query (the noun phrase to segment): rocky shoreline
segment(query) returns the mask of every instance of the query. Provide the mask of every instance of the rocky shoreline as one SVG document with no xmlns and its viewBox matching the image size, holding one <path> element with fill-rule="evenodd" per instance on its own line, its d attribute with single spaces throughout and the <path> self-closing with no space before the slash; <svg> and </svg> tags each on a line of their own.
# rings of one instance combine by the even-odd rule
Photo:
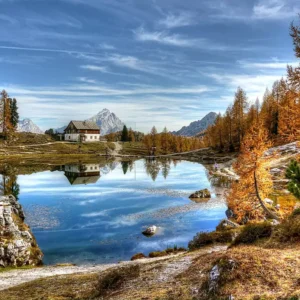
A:
<svg viewBox="0 0 300 300">
<path fill-rule="evenodd" d="M 10 195 L 11 196 L 0 196 L 0 263 L 0 267 L 10 267 L 33 266 L 42 265 L 42 253 L 38 246 L 29 226 L 24 223 L 25 216 L 22 208 L 14 196 Z"/>
</svg>

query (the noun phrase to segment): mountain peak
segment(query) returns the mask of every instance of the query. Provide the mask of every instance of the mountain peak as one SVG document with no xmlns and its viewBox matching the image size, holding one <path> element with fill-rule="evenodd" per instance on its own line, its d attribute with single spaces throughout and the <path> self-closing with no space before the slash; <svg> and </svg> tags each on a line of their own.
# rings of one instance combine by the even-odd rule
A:
<svg viewBox="0 0 300 300">
<path fill-rule="evenodd" d="M 102 109 L 101 111 L 99 111 L 97 115 L 105 114 L 106 113 L 110 113 L 110 110 L 106 108 Z"/>
<path fill-rule="evenodd" d="M 20 132 L 29 132 L 39 134 L 43 134 L 44 132 L 35 124 L 34 124 L 32 120 L 28 118 L 26 118 L 24 119 L 19 121 L 17 131 Z"/>
<path fill-rule="evenodd" d="M 115 114 L 111 112 L 106 108 L 103 109 L 103 110 L 89 119 L 87 120 L 94 122 L 99 126 L 101 130 L 101 134 L 104 135 L 109 133 L 116 132 L 122 130 L 124 124 Z"/>
<path fill-rule="evenodd" d="M 178 131 L 172 133 L 176 135 L 189 136 L 194 136 L 198 134 L 200 132 L 204 130 L 210 125 L 211 125 L 215 122 L 217 115 L 217 113 L 213 112 L 211 112 L 206 115 L 200 120 L 196 121 L 190 123 L 189 126 L 184 126 Z"/>
</svg>

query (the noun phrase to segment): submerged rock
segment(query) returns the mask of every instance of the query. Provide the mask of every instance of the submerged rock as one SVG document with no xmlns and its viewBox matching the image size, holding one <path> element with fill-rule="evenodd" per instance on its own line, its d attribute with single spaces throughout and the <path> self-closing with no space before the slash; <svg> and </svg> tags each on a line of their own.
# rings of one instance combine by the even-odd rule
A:
<svg viewBox="0 0 300 300">
<path fill-rule="evenodd" d="M 24 214 L 21 206 L 13 196 L 0 196 L 0 266 L 3 267 L 11 266 L 38 265 L 42 263 L 42 253 L 37 245 L 34 237 L 29 228 L 24 222 Z"/>
<path fill-rule="evenodd" d="M 203 198 L 207 199 L 211 198 L 211 194 L 209 190 L 208 189 L 205 189 L 197 191 L 189 196 L 190 199 L 194 199 Z"/>
<path fill-rule="evenodd" d="M 143 235 L 151 236 L 155 234 L 157 229 L 158 228 L 154 225 L 153 225 L 149 227 L 141 233 L 145 234 Z"/>
</svg>

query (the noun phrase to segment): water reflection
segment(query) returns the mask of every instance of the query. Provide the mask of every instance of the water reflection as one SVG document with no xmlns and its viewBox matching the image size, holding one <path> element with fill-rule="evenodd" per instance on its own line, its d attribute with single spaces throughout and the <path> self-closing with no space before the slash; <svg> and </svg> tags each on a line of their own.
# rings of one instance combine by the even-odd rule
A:
<svg viewBox="0 0 300 300">
<path fill-rule="evenodd" d="M 47 264 L 52 264 L 60 262 L 87 263 L 101 263 L 129 259 L 135 252 L 147 252 L 163 249 L 171 245 L 186 246 L 189 240 L 199 231 L 212 230 L 225 215 L 226 205 L 224 201 L 217 200 L 212 190 L 213 197 L 205 203 L 195 203 L 189 200 L 188 196 L 196 190 L 212 187 L 206 175 L 206 168 L 199 164 L 185 161 L 181 162 L 170 159 L 152 160 L 125 161 L 121 162 L 115 161 L 92 163 L 67 164 L 60 166 L 31 166 L 27 169 L 8 168 L 4 174 L 5 180 L 1 187 L 5 187 L 6 193 L 18 190 L 20 201 L 25 210 L 27 221 L 32 228 L 38 243 L 45 255 L 43 260 Z M 161 229 L 150 239 L 146 239 L 141 233 L 149 225 L 156 225 Z M 25 174 L 17 176 L 18 172 Z M 33 174 L 32 170 L 38 170 Z"/>
<path fill-rule="evenodd" d="M 166 179 L 168 176 L 170 171 L 172 159 L 164 159 L 158 160 L 154 158 L 153 158 L 145 160 L 144 166 L 147 174 L 151 177 L 153 181 L 155 181 L 160 171 L 161 171 L 164 178 Z M 175 166 L 175 161 L 177 164 L 176 160 L 173 160 Z"/>
<path fill-rule="evenodd" d="M 18 183 L 17 182 L 18 176 L 14 174 L 9 175 L 5 174 L 1 174 L 3 175 L 0 175 L 0 195 L 12 195 L 18 200 L 19 195 L 20 191 L 20 187 Z"/>
<path fill-rule="evenodd" d="M 77 185 L 84 184 L 84 185 L 96 183 L 100 177 L 100 166 L 97 164 L 72 164 L 68 165 L 62 166 L 63 171 L 64 169 L 64 174 L 68 179 L 71 185 Z"/>
</svg>

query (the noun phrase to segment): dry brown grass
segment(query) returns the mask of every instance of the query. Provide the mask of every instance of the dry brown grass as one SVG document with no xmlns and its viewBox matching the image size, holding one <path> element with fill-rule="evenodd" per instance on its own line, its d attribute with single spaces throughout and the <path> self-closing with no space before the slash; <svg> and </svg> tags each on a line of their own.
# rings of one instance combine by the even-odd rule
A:
<svg viewBox="0 0 300 300">
<path fill-rule="evenodd" d="M 51 277 L 37 280 L 17 286 L 18 287 L 11 288 L 4 291 L 0 291 L 0 300 L 18 300 L 22 299 L 26 300 L 49 299 L 61 300 L 72 299 L 89 299 L 90 297 L 94 297 L 96 292 L 95 287 L 97 283 L 98 278 L 98 274 L 74 274 L 72 275 Z"/>
<path fill-rule="evenodd" d="M 94 299 L 129 300 L 137 299 L 158 300 L 219 299 L 228 299 L 228 295 L 233 295 L 236 300 L 271 299 L 292 300 L 292 295 L 300 294 L 300 244 L 294 244 L 283 249 L 266 249 L 251 245 L 237 246 L 226 251 L 207 253 L 202 249 L 176 257 L 169 257 L 162 261 L 149 263 L 140 265 L 140 275 L 114 287 L 110 292 L 103 297 L 98 295 L 96 288 L 99 276 L 94 274 L 60 276 L 42 279 L 0 292 L 0 300 L 21 299 Z M 178 275 L 174 276 L 160 277 L 169 264 L 180 260 L 187 255 L 193 259 L 190 266 Z M 216 263 L 221 269 L 221 274 L 216 294 L 208 295 L 207 286 L 209 272 Z M 235 268 L 229 268 L 229 260 L 234 261 Z"/>
</svg>

